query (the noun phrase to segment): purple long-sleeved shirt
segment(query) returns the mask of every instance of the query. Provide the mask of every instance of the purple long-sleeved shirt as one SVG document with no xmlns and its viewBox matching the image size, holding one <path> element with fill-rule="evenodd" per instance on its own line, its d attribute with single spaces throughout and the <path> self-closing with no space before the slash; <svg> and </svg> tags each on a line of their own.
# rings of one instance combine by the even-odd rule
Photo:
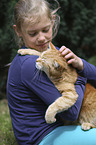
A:
<svg viewBox="0 0 96 145">
<path fill-rule="evenodd" d="M 61 95 L 54 85 L 49 79 L 45 73 L 37 70 L 35 66 L 35 63 L 38 56 L 31 56 L 29 55 L 21 56 L 17 54 L 12 63 L 10 67 L 8 75 L 7 88 L 7 95 L 10 112 L 12 123 L 14 133 L 16 138 L 19 145 L 37 145 L 43 138 L 45 136 L 56 127 L 63 125 L 63 124 L 58 118 L 61 117 L 57 115 L 57 121 L 56 122 L 51 124 L 47 124 L 44 117 L 47 107 L 52 103 L 59 97 L 61 96 Z M 85 89 L 86 79 L 87 78 L 82 77 L 78 77 L 77 81 L 75 85 L 76 90 L 79 96 L 75 104 L 70 108 L 66 111 L 63 112 L 63 119 L 68 120 L 72 121 L 77 119 L 79 113 L 83 98 Z M 85 64 L 86 69 L 87 62 L 84 62 Z M 83 74 L 85 74 L 86 71 L 84 70 Z M 96 69 L 93 65 L 92 67 L 94 69 Z M 93 75 L 92 75 L 92 80 L 93 78 L 94 80 Z M 91 77 L 90 73 L 88 76 L 90 76 Z M 90 69 L 90 68 L 91 67 L 87 68 Z M 96 81 L 96 76 L 95 79 Z"/>
</svg>

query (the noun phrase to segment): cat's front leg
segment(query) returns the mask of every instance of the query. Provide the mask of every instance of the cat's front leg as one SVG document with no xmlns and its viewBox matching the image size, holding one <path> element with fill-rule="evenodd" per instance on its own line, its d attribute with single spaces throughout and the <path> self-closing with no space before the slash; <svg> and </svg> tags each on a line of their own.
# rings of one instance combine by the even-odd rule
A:
<svg viewBox="0 0 96 145">
<path fill-rule="evenodd" d="M 52 103 L 48 108 L 45 115 L 45 119 L 47 123 L 54 123 L 56 120 L 55 115 L 56 117 L 57 112 L 57 108 L 55 104 L 56 103 Z"/>
<path fill-rule="evenodd" d="M 49 106 L 47 110 L 45 115 L 45 119 L 47 123 L 52 123 L 56 121 L 56 117 L 55 119 L 56 114 L 64 111 L 71 107 L 76 101 L 78 96 L 75 92 L 75 96 L 73 93 L 74 92 L 65 92 L 67 93 L 62 93 L 64 94 L 60 97 L 53 103 Z"/>
<path fill-rule="evenodd" d="M 19 54 L 24 55 L 36 55 L 40 56 L 41 52 L 31 49 L 19 49 L 18 52 Z"/>
<path fill-rule="evenodd" d="M 29 54 L 27 55 L 32 55 L 31 50 L 32 49 L 19 49 L 18 52 L 19 54 L 24 55 Z"/>
<path fill-rule="evenodd" d="M 56 117 L 55 119 L 56 114 L 61 112 L 65 110 L 65 105 L 63 97 L 59 97 L 56 101 L 49 106 L 47 110 L 45 115 L 45 119 L 47 123 L 54 123 L 56 121 Z"/>
</svg>

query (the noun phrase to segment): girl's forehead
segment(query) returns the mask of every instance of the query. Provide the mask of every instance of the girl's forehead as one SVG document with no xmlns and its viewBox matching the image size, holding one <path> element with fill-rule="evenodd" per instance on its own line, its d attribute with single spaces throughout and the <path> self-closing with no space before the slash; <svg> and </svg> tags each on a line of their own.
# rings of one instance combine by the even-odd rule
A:
<svg viewBox="0 0 96 145">
<path fill-rule="evenodd" d="M 51 25 L 51 23 L 50 19 L 49 19 L 45 17 L 46 18 L 42 18 L 38 21 L 34 23 L 33 21 L 29 20 L 30 21 L 26 21 L 23 23 L 23 27 L 27 30 L 31 30 L 30 31 L 32 30 L 33 31 L 41 29 Z"/>
</svg>

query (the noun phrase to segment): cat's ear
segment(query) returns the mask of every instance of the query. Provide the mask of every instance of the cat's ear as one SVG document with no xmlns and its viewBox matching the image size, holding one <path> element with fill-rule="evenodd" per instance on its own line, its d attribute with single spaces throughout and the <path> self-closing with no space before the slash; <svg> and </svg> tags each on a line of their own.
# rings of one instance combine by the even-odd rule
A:
<svg viewBox="0 0 96 145">
<path fill-rule="evenodd" d="M 50 48 L 53 49 L 57 50 L 54 45 L 50 42 Z"/>
</svg>

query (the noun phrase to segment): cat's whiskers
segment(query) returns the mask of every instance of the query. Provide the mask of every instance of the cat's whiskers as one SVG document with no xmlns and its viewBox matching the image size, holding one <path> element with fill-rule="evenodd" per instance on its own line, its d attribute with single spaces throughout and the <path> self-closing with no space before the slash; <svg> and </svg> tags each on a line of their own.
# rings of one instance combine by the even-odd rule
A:
<svg viewBox="0 0 96 145">
<path fill-rule="evenodd" d="M 47 74 L 48 77 L 50 77 L 49 74 L 49 67 L 50 69 L 49 64 L 46 60 L 47 59 L 43 59 L 43 61 L 41 62 L 46 63 L 47 67 L 43 67 L 43 71 Z"/>
</svg>

